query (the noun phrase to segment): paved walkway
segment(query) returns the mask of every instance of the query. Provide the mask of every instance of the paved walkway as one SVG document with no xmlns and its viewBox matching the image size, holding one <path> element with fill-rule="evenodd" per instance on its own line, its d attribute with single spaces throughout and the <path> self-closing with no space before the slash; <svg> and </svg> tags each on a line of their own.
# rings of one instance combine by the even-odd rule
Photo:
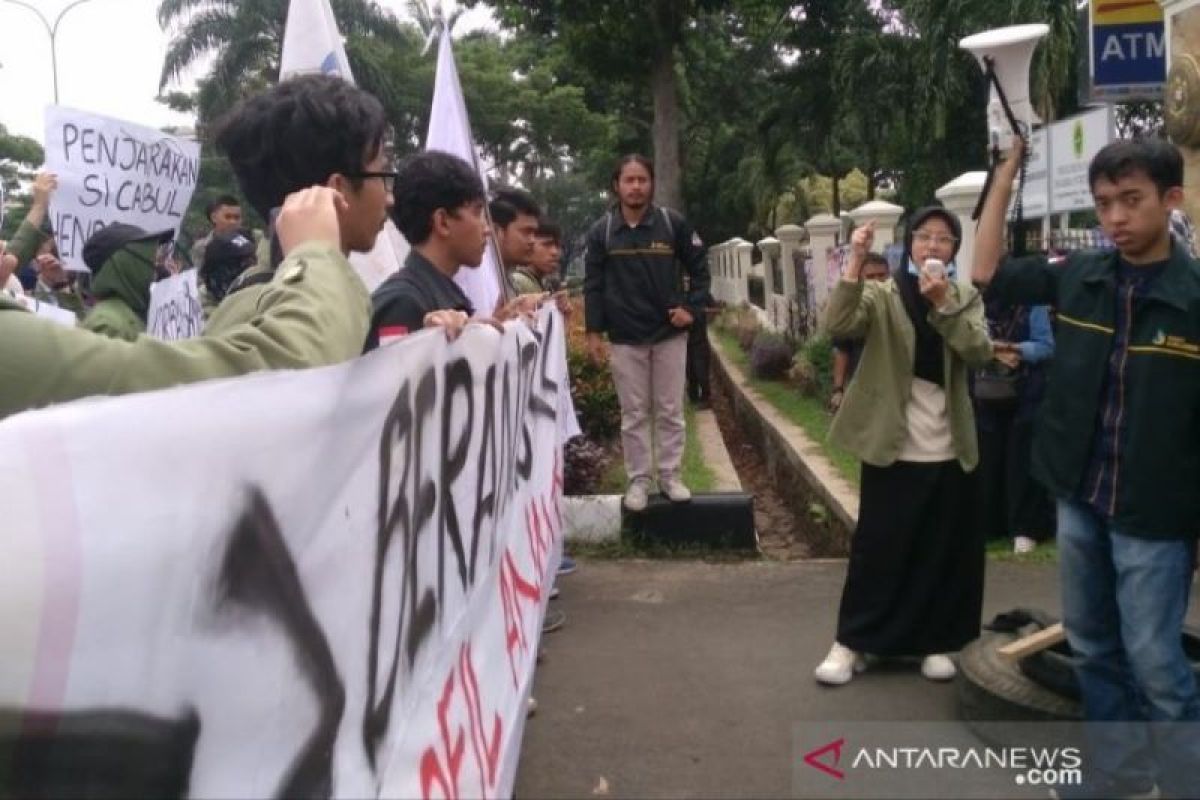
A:
<svg viewBox="0 0 1200 800">
<path fill-rule="evenodd" d="M 566 627 L 542 640 L 546 657 L 533 684 L 540 710 L 527 724 L 516 790 L 517 798 L 590 798 L 785 797 L 793 794 L 792 769 L 798 758 L 792 728 L 800 722 L 829 727 L 832 739 L 838 721 L 955 720 L 956 710 L 954 685 L 929 683 L 912 670 L 894 668 L 865 674 L 846 687 L 831 689 L 817 685 L 810 673 L 830 645 L 846 562 L 753 562 L 724 564 L 672 561 L 595 561 L 582 564 L 578 573 L 560 580 L 561 599 L 555 601 L 569 615 Z M 1058 612 L 1055 567 L 989 563 L 985 617 L 1023 604 Z"/>
</svg>

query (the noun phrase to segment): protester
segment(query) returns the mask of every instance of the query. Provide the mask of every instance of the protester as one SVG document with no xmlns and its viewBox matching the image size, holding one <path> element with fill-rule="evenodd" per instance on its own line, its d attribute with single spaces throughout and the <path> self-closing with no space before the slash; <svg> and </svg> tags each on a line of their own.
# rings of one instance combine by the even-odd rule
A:
<svg viewBox="0 0 1200 800">
<path fill-rule="evenodd" d="M 533 254 L 530 263 L 536 272 L 541 286 L 544 290 L 553 290 L 561 287 L 562 249 L 562 230 L 558 223 L 543 217 L 540 221 L 534 236 Z"/>
<path fill-rule="evenodd" d="M 691 325 L 688 329 L 685 368 L 686 393 L 689 400 L 697 410 L 711 410 L 711 382 L 710 378 L 711 346 L 708 337 L 708 323 L 710 314 L 715 313 L 716 301 L 707 291 L 701 301 L 701 312 L 695 316 Z M 685 276 L 685 287 L 690 295 L 690 276 Z"/>
<path fill-rule="evenodd" d="M 208 297 L 212 299 L 214 306 L 222 301 L 235 281 L 244 273 L 257 264 L 257 245 L 251 232 L 246 230 L 235 230 L 231 232 L 214 233 L 207 242 L 204 251 L 204 261 L 197 275 Z"/>
<path fill-rule="evenodd" d="M 854 375 L 862 353 L 863 339 L 834 338 L 832 342 L 834 358 L 832 368 L 832 388 L 829 402 L 830 410 L 835 412 L 839 409 L 844 398 L 845 389 Z M 889 279 L 889 266 L 886 258 L 881 254 L 870 252 L 865 255 L 862 270 L 862 276 L 865 281 L 881 282 Z"/>
<path fill-rule="evenodd" d="M 1170 213 L 1183 202 L 1184 163 L 1179 151 L 1162 138 L 1112 142 L 1090 161 L 1088 179 L 1100 225 L 1117 250 L 1076 252 L 1056 266 L 1042 256 L 1002 258 L 1006 212 L 1023 150 L 1020 138 L 997 170 L 983 208 L 975 246 L 973 279 L 1002 303 L 1054 305 L 1057 317 L 1057 347 L 1033 445 L 1033 472 L 1057 499 L 1057 537 L 1064 620 L 1087 721 L 1158 724 L 1090 725 L 1084 787 L 1061 790 L 1062 796 L 1115 797 L 1157 791 L 1168 797 L 1194 797 L 1200 768 L 1200 694 L 1181 636 L 1193 578 L 1200 518 L 1200 381 L 1200 270 L 1182 242 L 1172 242 Z"/>
<path fill-rule="evenodd" d="M 1020 554 L 1032 552 L 1039 541 L 1049 538 L 1053 529 L 1053 514 L 1047 494 L 1031 475 L 1030 466 L 1034 414 L 1044 394 L 1047 366 L 1055 351 L 1049 307 L 1005 306 L 992 299 L 985 303 L 986 318 L 997 353 L 994 361 L 975 374 L 974 393 L 977 426 L 980 446 L 979 491 L 980 520 L 986 539 L 1010 538 L 1014 552 Z"/>
<path fill-rule="evenodd" d="M 303 75 L 283 81 L 266 91 L 245 100 L 217 125 L 216 147 L 227 155 L 244 197 L 261 217 L 268 220 L 287 195 L 307 186 L 327 186 L 337 192 L 342 254 L 370 252 L 392 205 L 392 184 L 397 174 L 391 170 L 385 141 L 388 125 L 382 106 L 374 96 L 332 75 Z M 264 297 L 283 276 L 276 267 L 282 254 L 275 243 L 270 261 L 247 270 L 234 284 L 204 326 L 204 336 L 219 336 L 259 314 Z M 337 327 L 340 332 L 364 331 L 355 342 L 349 338 L 330 343 L 347 360 L 361 353 L 370 317 L 370 296 L 359 280 L 359 298 L 346 307 L 330 308 L 328 312 L 354 316 L 351 325 Z"/>
<path fill-rule="evenodd" d="M 0 249 L 0 291 L 12 297 L 24 296 L 24 289 L 15 274 L 18 264 L 17 257 L 7 251 L 6 242 Z"/>
<path fill-rule="evenodd" d="M 866 664 L 861 655 L 921 658 L 921 673 L 930 680 L 950 680 L 957 670 L 949 655 L 979 636 L 985 555 L 973 502 L 977 444 L 969 390 L 968 368 L 983 366 L 993 358 L 980 293 L 957 281 L 954 263 L 961 237 L 958 219 L 940 206 L 916 210 L 909 221 L 904 260 L 889 282 L 863 282 L 862 269 L 874 238 L 873 221 L 853 231 L 848 266 L 830 297 L 825 328 L 833 337 L 866 338 L 861 360 L 831 429 L 830 440 L 862 460 L 860 510 L 838 616 L 836 642 L 814 673 L 819 682 L 835 685 L 847 683 Z M 940 260 L 945 268 L 937 270 L 931 261 Z"/>
<path fill-rule="evenodd" d="M 518 189 L 504 188 L 495 191 L 488 210 L 501 261 L 509 276 L 518 267 L 528 268 L 534 252 L 535 234 L 539 226 L 541 212 L 537 203 L 528 193 Z"/>
<path fill-rule="evenodd" d="M 32 200 L 30 208 L 25 218 L 19 226 L 13 238 L 8 243 L 7 250 L 16 260 L 18 266 L 28 263 L 35 258 L 43 244 L 49 237 L 45 229 L 51 196 L 57 188 L 57 177 L 54 173 L 40 172 L 35 176 L 32 186 Z"/>
<path fill-rule="evenodd" d="M 171 343 L 140 335 L 134 342 L 113 339 L 82 330 L 65 327 L 26 312 L 22 305 L 0 299 L 0 392 L 0 418 L 28 409 L 94 395 L 118 395 L 271 369 L 297 369 L 337 363 L 348 359 L 344 343 L 357 335 L 360 345 L 367 332 L 367 314 L 354 313 L 364 294 L 361 281 L 339 248 L 343 237 L 338 220 L 347 214 L 347 204 L 339 193 L 327 187 L 311 187 L 286 197 L 277 224 L 278 244 L 283 256 L 278 278 L 262 294 L 252 316 L 218 334 Z"/>
<path fill-rule="evenodd" d="M 36 270 L 33 296 L 39 302 L 65 309 L 72 312 L 79 320 L 85 315 L 85 305 L 80 294 L 76 289 L 73 274 L 67 271 L 57 255 L 53 239 L 49 239 L 44 244 L 34 262 Z"/>
<path fill-rule="evenodd" d="M 556 224 L 544 219 L 539 223 L 534 236 L 532 251 L 526 263 L 515 265 L 509 272 L 510 281 L 518 294 L 537 294 L 557 288 L 558 283 L 557 276 L 561 254 L 560 242 L 561 232 Z"/>
<path fill-rule="evenodd" d="M 216 236 L 233 234 L 241 228 L 243 216 L 239 200 L 232 195 L 222 194 L 209 202 L 205 208 L 205 216 L 212 227 L 208 234 L 194 243 L 190 251 L 191 264 L 202 271 L 205 258 L 205 252 L 208 245 Z"/>
<path fill-rule="evenodd" d="M 479 176 L 463 158 L 433 150 L 412 155 L 402 162 L 397 174 L 396 201 L 391 213 L 393 221 L 412 247 L 402 269 L 388 278 L 372 293 L 373 312 L 366 346 L 368 350 L 411 334 L 435 322 L 445 326 L 449 335 L 457 335 L 476 311 L 453 277 L 461 267 L 479 268 L 486 248 L 488 227 L 484 213 L 486 194 Z"/>
<path fill-rule="evenodd" d="M 149 233 L 135 226 L 118 223 L 100 229 L 88 239 L 83 248 L 83 260 L 92 273 L 91 291 L 97 302 L 84 318 L 82 327 L 92 332 L 131 341 L 146 330 L 146 319 L 150 303 L 150 287 L 156 278 L 155 259 L 159 246 L 173 238 L 172 230 Z"/>
<path fill-rule="evenodd" d="M 622 413 L 622 447 L 629 484 L 623 499 L 625 508 L 638 513 L 646 508 L 651 483 L 652 461 L 651 412 L 653 408 L 659 489 L 674 503 L 691 500 L 691 491 L 679 478 L 685 434 L 683 400 L 686 364 L 687 329 L 704 310 L 710 282 L 705 250 L 698 236 L 679 213 L 652 204 L 654 165 L 642 155 L 629 155 L 621 159 L 612 176 L 610 188 L 618 202 L 591 227 L 587 239 L 584 292 L 588 352 L 593 361 L 603 361 L 605 334 L 611 346 L 611 364 Z M 689 275 L 689 289 L 684 292 L 680 263 Z"/>
</svg>

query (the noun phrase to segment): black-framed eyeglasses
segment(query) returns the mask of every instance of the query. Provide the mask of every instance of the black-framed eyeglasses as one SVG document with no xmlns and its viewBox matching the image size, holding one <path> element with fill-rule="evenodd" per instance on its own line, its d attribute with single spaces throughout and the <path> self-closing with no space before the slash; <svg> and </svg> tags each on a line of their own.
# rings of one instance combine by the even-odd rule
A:
<svg viewBox="0 0 1200 800">
<path fill-rule="evenodd" d="M 348 173 L 344 177 L 356 179 L 379 178 L 383 180 L 385 189 L 389 193 L 393 191 L 396 179 L 399 173 L 396 171 L 362 171 L 364 172 Z"/>
</svg>

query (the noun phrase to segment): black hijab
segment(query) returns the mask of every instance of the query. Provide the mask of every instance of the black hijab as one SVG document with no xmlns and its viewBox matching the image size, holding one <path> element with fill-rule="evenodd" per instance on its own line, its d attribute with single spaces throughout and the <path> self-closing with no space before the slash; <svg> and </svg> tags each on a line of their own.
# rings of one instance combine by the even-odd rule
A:
<svg viewBox="0 0 1200 800">
<path fill-rule="evenodd" d="M 940 206 L 928 206 L 913 212 L 906 229 L 904 255 L 902 262 L 894 274 L 894 278 L 916 335 L 916 344 L 913 368 L 914 376 L 944 387 L 944 346 L 942 336 L 929 324 L 928 319 L 932 306 L 920 293 L 918 276 L 909 273 L 909 264 L 912 260 L 912 239 L 914 231 L 931 217 L 939 217 L 947 223 L 956 241 L 951 260 L 957 255 L 961 242 L 961 226 L 956 216 Z"/>
</svg>

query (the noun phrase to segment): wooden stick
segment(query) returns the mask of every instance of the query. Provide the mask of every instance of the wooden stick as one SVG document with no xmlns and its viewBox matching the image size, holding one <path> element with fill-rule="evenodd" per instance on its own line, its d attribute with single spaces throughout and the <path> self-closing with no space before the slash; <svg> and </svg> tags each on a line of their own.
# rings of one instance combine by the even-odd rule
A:
<svg viewBox="0 0 1200 800">
<path fill-rule="evenodd" d="M 1008 662 L 1013 663 L 1057 644 L 1066 640 L 1066 633 L 1062 623 L 1057 623 L 1049 627 L 1000 647 L 997 651 L 1001 658 Z"/>
</svg>

